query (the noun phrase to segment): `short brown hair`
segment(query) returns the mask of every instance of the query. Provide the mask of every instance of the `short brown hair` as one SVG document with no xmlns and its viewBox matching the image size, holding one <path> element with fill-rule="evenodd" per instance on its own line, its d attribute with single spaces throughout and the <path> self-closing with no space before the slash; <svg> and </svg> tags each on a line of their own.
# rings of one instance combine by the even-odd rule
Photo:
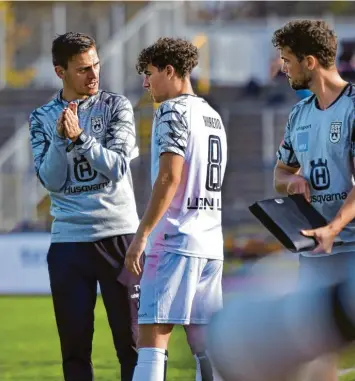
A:
<svg viewBox="0 0 355 381">
<path fill-rule="evenodd" d="M 288 47 L 291 51 L 298 59 L 300 62 L 306 55 L 312 55 L 316 57 L 321 65 L 325 68 L 328 68 L 335 64 L 336 53 L 337 49 L 337 38 L 334 31 L 329 27 L 325 21 L 307 20 L 296 20 L 288 23 L 283 27 L 275 31 L 273 35 L 272 42 L 275 47 L 280 48 Z"/>
<path fill-rule="evenodd" d="M 164 38 L 160 38 L 152 45 L 142 50 L 138 57 L 136 68 L 138 73 L 140 74 L 144 72 L 149 64 L 151 64 L 160 70 L 164 70 L 167 65 L 173 66 L 178 75 L 182 78 L 190 74 L 194 67 L 196 67 L 198 63 L 198 49 L 190 42 L 186 40 L 178 38 L 170 38 L 166 37 Z"/>
<path fill-rule="evenodd" d="M 65 69 L 69 68 L 68 67 L 68 63 L 72 58 L 78 54 L 85 52 L 92 48 L 96 48 L 95 40 L 91 37 L 82 33 L 74 32 L 67 32 L 67 33 L 57 36 L 54 40 L 52 44 L 52 61 L 54 66 L 60 65 Z"/>
</svg>

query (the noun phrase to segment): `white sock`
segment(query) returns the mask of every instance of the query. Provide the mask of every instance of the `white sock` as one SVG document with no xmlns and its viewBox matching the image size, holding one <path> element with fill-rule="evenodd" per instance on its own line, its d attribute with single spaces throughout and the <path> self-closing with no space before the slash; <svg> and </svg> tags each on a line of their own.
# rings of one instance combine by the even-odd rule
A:
<svg viewBox="0 0 355 381">
<path fill-rule="evenodd" d="M 166 373 L 167 351 L 163 349 L 159 348 L 140 348 L 138 351 L 138 361 L 134 372 L 133 381 L 165 381 L 166 377 Z"/>
</svg>

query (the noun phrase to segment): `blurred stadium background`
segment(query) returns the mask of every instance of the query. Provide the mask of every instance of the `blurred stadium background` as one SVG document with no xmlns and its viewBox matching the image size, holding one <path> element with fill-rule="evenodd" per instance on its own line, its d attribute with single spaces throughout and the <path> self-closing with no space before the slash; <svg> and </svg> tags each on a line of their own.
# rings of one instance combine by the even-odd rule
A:
<svg viewBox="0 0 355 381">
<path fill-rule="evenodd" d="M 238 281 L 243 278 L 243 272 L 255 259 L 273 254 L 284 254 L 282 249 L 252 216 L 246 207 L 256 200 L 275 196 L 272 184 L 272 175 L 276 152 L 291 107 L 306 94 L 290 89 L 287 80 L 280 72 L 280 60 L 270 41 L 273 31 L 293 18 L 324 18 L 335 28 L 339 41 L 338 64 L 343 77 L 351 81 L 355 76 L 355 30 L 353 26 L 355 3 L 346 1 L 292 1 L 288 2 L 270 1 L 178 1 L 168 2 L 138 1 L 116 2 L 94 1 L 60 2 L 0 1 L 0 295 L 48 294 L 49 289 L 46 265 L 46 253 L 49 243 L 50 220 L 48 195 L 35 177 L 29 141 L 28 116 L 33 109 L 47 102 L 61 86 L 54 73 L 51 60 L 51 42 L 56 35 L 69 31 L 80 31 L 91 35 L 96 39 L 102 64 L 101 75 L 101 88 L 127 95 L 134 106 L 138 139 L 141 155 L 132 164 L 138 210 L 141 215 L 150 194 L 150 132 L 154 106 L 142 89 L 141 79 L 135 72 L 136 57 L 141 50 L 161 36 L 176 36 L 190 38 L 200 49 L 200 63 L 193 73 L 193 82 L 197 93 L 206 98 L 221 114 L 227 130 L 229 150 L 229 161 L 224 185 L 223 218 L 225 235 L 226 275 L 237 275 Z M 0 357 L 0 380 L 59 380 L 60 370 L 51 377 L 45 366 L 57 366 L 59 355 L 49 299 L 43 307 L 40 299 L 3 296 L 0 300 L 0 333 L 2 350 Z M 39 327 L 49 325 L 51 341 L 40 342 L 43 353 L 23 349 L 33 344 L 32 339 L 24 340 L 25 333 L 36 327 L 37 316 L 42 310 L 47 316 Z M 175 377 L 171 372 L 169 380 L 193 380 L 192 364 L 189 374 L 185 366 L 172 364 L 180 369 Z M 37 372 L 25 371 L 25 367 L 30 366 L 32 356 L 40 357 L 43 361 Z M 283 260 L 282 271 L 296 268 L 292 259 Z M 54 354 L 44 361 L 43 356 L 49 353 L 47 346 L 54 346 Z M 104 315 L 99 314 L 98 321 L 105 321 Z M 103 342 L 104 333 L 96 336 Z"/>
</svg>

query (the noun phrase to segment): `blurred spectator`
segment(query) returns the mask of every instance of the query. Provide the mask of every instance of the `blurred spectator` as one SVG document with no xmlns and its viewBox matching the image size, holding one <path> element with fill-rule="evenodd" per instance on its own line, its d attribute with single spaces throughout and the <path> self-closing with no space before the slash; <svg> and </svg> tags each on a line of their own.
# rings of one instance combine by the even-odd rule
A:
<svg viewBox="0 0 355 381">
<path fill-rule="evenodd" d="M 313 17 L 319 17 L 323 14 L 331 13 L 332 14 L 348 16 L 354 14 L 355 10 L 355 6 L 352 2 L 330 1 L 274 1 L 214 1 L 206 1 L 186 2 L 186 15 L 189 22 L 196 23 L 214 23 L 219 21 L 226 22 L 237 22 L 245 23 L 257 19 L 263 19 L 268 16 L 277 17 L 288 17 L 291 15 L 296 18 L 301 18 L 306 14 Z"/>
<path fill-rule="evenodd" d="M 271 105 L 280 104 L 286 101 L 285 87 L 286 79 L 285 75 L 282 70 L 283 61 L 279 55 L 280 54 L 276 54 L 278 55 L 273 57 L 270 63 L 270 90 L 268 99 L 268 103 Z"/>
<path fill-rule="evenodd" d="M 339 58 L 339 62 L 338 66 L 340 74 L 341 75 L 343 79 L 350 81 L 354 81 L 355 77 L 355 57 L 353 49 L 349 47 L 343 51 Z"/>
<path fill-rule="evenodd" d="M 247 82 L 247 83 L 244 88 L 244 96 L 249 97 L 257 97 L 261 94 L 262 88 L 258 81 L 256 79 L 252 78 Z"/>
<path fill-rule="evenodd" d="M 285 75 L 282 71 L 282 69 L 283 61 L 279 55 L 275 56 L 274 56 L 270 64 L 270 76 L 271 80 L 275 80 L 281 77 L 284 78 L 285 76 Z"/>
<path fill-rule="evenodd" d="M 20 222 L 10 231 L 10 233 L 29 232 L 50 232 L 51 225 L 51 221 L 38 221 L 24 220 Z"/>
</svg>

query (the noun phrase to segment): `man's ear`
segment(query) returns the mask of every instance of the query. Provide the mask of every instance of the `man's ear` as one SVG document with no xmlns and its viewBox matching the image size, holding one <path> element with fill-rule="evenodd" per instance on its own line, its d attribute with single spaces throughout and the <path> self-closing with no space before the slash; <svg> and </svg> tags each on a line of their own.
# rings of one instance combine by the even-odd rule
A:
<svg viewBox="0 0 355 381">
<path fill-rule="evenodd" d="M 170 79 L 174 76 L 175 72 L 175 70 L 173 66 L 171 65 L 167 65 L 166 67 L 166 71 L 169 79 Z"/>
<path fill-rule="evenodd" d="M 314 56 L 310 55 L 305 57 L 306 63 L 308 70 L 314 70 L 314 69 L 316 65 L 316 60 Z"/>
<path fill-rule="evenodd" d="M 63 67 L 59 66 L 55 66 L 55 70 L 56 74 L 59 78 L 63 80 L 65 71 Z"/>
</svg>

